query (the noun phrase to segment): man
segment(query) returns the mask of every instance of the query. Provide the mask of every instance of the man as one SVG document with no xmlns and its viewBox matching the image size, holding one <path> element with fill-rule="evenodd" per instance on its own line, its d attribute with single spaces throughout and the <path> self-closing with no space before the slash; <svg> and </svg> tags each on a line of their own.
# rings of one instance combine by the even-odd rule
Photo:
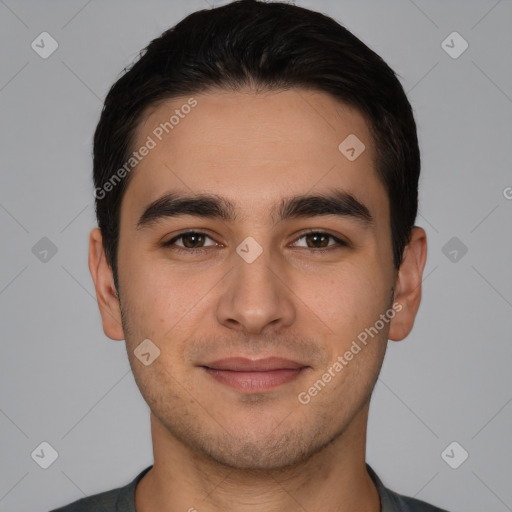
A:
<svg viewBox="0 0 512 512">
<path fill-rule="evenodd" d="M 426 256 L 425 230 L 415 226 L 420 161 L 415 124 L 409 103 L 392 70 L 372 51 L 330 17 L 291 5 L 243 0 L 220 8 L 193 13 L 150 44 L 141 58 L 110 90 L 94 137 L 94 175 L 98 225 L 90 234 L 89 264 L 107 337 L 125 341 L 129 359 L 139 389 L 150 408 L 154 461 L 127 486 L 74 502 L 58 512 L 296 511 L 440 511 L 435 507 L 388 490 L 365 460 L 366 431 L 370 398 L 382 364 L 388 340 L 402 340 L 411 331 L 421 298 L 421 282 Z"/>
</svg>

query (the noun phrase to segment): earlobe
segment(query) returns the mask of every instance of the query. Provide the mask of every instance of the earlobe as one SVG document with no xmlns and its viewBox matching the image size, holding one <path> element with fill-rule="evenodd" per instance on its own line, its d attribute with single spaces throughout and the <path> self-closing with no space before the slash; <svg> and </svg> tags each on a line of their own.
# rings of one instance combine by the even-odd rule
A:
<svg viewBox="0 0 512 512">
<path fill-rule="evenodd" d="M 399 341 L 405 338 L 409 334 L 412 329 L 416 315 L 418 311 L 421 300 L 421 289 L 423 274 L 427 253 L 427 244 L 426 233 L 422 228 L 414 227 L 411 233 L 411 237 L 409 242 L 405 248 L 401 264 L 398 273 L 395 285 L 395 290 L 394 303 L 401 306 L 400 310 L 391 321 L 388 338 L 394 341 Z"/>
<path fill-rule="evenodd" d="M 89 241 L 89 268 L 94 283 L 98 305 L 102 319 L 103 328 L 105 335 L 114 340 L 122 340 L 125 338 L 122 326 L 120 303 L 115 288 L 112 270 L 107 261 L 103 245 L 102 235 L 100 229 L 96 227 L 91 231 Z"/>
</svg>

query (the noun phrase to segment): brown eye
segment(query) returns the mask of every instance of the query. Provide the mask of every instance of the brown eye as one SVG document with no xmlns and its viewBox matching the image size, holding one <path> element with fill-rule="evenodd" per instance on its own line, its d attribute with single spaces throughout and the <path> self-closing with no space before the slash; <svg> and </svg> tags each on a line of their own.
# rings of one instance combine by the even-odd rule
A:
<svg viewBox="0 0 512 512">
<path fill-rule="evenodd" d="M 202 234 L 198 233 L 186 233 L 180 237 L 183 243 L 183 246 L 187 248 L 195 248 L 199 247 L 203 245 L 206 237 Z"/>
<path fill-rule="evenodd" d="M 310 242 L 313 248 L 319 248 L 317 247 L 323 248 L 329 246 L 329 238 L 332 238 L 328 235 L 319 233 L 313 233 L 305 236 L 306 241 L 309 247 L 311 247 Z"/>
<path fill-rule="evenodd" d="M 213 239 L 209 236 L 201 232 L 190 231 L 188 232 L 184 232 L 178 235 L 167 242 L 163 243 L 164 247 L 172 247 L 178 250 L 187 250 L 193 251 L 197 249 L 202 249 L 211 246 L 217 245 Z M 212 240 L 210 241 L 214 243 L 206 244 L 207 240 Z"/>
<path fill-rule="evenodd" d="M 303 234 L 297 240 L 293 245 L 297 247 L 301 247 L 318 252 L 322 252 L 322 249 L 327 250 L 335 249 L 348 245 L 344 241 L 326 232 L 314 231 Z M 301 240 L 305 240 L 305 245 L 297 244 Z M 332 240 L 335 243 L 331 243 Z"/>
</svg>

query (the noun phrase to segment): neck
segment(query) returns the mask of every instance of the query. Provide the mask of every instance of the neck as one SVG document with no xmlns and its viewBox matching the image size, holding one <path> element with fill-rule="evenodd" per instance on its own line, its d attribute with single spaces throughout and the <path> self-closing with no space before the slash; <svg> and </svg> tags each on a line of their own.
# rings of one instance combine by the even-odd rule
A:
<svg viewBox="0 0 512 512">
<path fill-rule="evenodd" d="M 190 449 L 170 434 L 154 415 L 150 415 L 154 454 L 154 466 L 137 485 L 135 496 L 136 512 L 148 512 L 156 510 L 160 512 L 254 512 L 262 510 L 273 512 L 294 510 L 346 512 L 356 510 L 364 512 L 380 512 L 380 500 L 377 490 L 366 469 L 365 459 L 366 429 L 368 410 L 368 404 L 356 416 L 344 432 L 319 452 L 311 456 L 308 460 L 291 467 L 268 470 L 250 470 L 228 467 Z"/>
</svg>

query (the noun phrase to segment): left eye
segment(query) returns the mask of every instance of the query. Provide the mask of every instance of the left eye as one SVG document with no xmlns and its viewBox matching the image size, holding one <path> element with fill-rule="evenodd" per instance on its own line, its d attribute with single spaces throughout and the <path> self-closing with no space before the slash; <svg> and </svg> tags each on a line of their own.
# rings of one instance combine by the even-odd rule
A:
<svg viewBox="0 0 512 512">
<path fill-rule="evenodd" d="M 310 249 L 322 249 L 334 246 L 336 245 L 341 246 L 346 246 L 347 244 L 340 239 L 328 233 L 322 232 L 308 232 L 297 239 L 297 241 L 292 245 L 303 247 Z M 306 244 L 307 245 L 297 245 L 298 241 L 302 240 L 303 238 Z M 330 244 L 328 240 L 332 240 L 335 242 Z"/>
</svg>

